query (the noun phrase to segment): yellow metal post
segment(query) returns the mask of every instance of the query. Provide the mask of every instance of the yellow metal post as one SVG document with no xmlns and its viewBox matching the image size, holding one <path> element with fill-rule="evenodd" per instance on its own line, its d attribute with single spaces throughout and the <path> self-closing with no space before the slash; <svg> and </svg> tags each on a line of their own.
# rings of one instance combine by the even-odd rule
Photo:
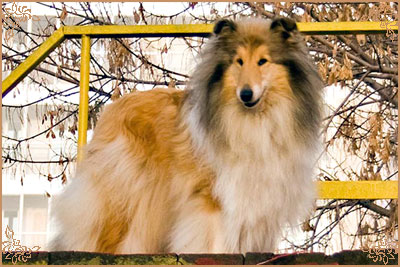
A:
<svg viewBox="0 0 400 267">
<path fill-rule="evenodd" d="M 80 102 L 79 107 L 78 130 L 78 153 L 77 157 L 79 163 L 83 158 L 83 147 L 87 141 L 87 128 L 88 122 L 89 100 L 89 85 L 90 63 L 90 51 L 91 41 L 90 37 L 86 35 L 82 35 L 81 59 L 80 80 Z"/>
</svg>

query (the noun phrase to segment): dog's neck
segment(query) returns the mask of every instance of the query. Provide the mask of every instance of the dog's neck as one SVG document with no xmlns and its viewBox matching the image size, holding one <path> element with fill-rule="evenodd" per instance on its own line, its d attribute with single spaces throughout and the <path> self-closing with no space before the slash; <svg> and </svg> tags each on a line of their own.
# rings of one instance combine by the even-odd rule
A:
<svg viewBox="0 0 400 267">
<path fill-rule="evenodd" d="M 244 114 L 240 112 L 234 107 L 223 108 L 218 110 L 219 114 L 215 115 L 212 122 L 205 122 L 204 114 L 205 110 L 201 105 L 201 101 L 190 101 L 190 95 L 185 100 L 182 109 L 182 119 L 190 133 L 193 147 L 197 156 L 204 158 L 210 165 L 232 164 L 237 161 L 249 160 L 258 162 L 266 160 L 266 156 L 269 150 L 289 150 L 289 143 L 294 142 L 293 125 L 293 114 L 291 105 L 282 101 L 267 114 L 260 116 L 252 116 L 255 114 Z"/>
</svg>

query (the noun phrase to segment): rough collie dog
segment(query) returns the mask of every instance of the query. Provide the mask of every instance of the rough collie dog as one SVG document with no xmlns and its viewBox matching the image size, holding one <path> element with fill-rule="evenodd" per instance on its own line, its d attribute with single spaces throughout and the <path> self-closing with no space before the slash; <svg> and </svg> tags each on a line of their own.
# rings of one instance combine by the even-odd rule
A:
<svg viewBox="0 0 400 267">
<path fill-rule="evenodd" d="M 320 92 L 323 85 L 309 57 L 294 21 L 282 18 L 270 21 L 255 18 L 239 21 L 221 20 L 215 26 L 211 37 L 202 54 L 201 61 L 195 70 L 186 90 L 160 89 L 129 94 L 107 106 L 99 121 L 92 140 L 87 146 L 84 160 L 78 166 L 76 176 L 55 202 L 53 208 L 60 230 L 52 249 L 123 253 L 207 252 L 212 253 L 231 253 L 274 250 L 282 228 L 308 215 L 313 206 L 315 194 L 312 179 L 312 172 L 317 147 L 320 118 Z"/>
</svg>

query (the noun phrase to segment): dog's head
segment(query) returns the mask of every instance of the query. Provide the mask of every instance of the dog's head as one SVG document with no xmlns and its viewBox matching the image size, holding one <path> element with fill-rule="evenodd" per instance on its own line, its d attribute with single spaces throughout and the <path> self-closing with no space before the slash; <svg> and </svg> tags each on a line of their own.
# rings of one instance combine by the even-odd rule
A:
<svg viewBox="0 0 400 267">
<path fill-rule="evenodd" d="M 238 22 L 227 20 L 222 20 L 216 23 L 213 33 L 216 41 L 216 48 L 221 59 L 228 61 L 221 65 L 226 65 L 225 71 L 218 71 L 221 78 L 221 92 L 223 99 L 226 103 L 239 105 L 244 110 L 264 110 L 267 106 L 275 101 L 279 101 L 278 97 L 284 97 L 289 98 L 293 97 L 293 92 L 290 85 L 290 74 L 283 60 L 288 53 L 298 52 L 303 50 L 299 33 L 296 24 L 293 20 L 284 18 L 280 18 L 270 21 L 259 19 L 249 19 Z"/>
<path fill-rule="evenodd" d="M 221 113 L 229 113 L 231 117 L 241 115 L 245 115 L 247 119 L 254 115 L 267 113 L 274 105 L 291 105 L 291 113 L 300 128 L 306 125 L 313 134 L 320 125 L 320 94 L 323 84 L 313 62 L 311 61 L 302 36 L 293 20 L 285 18 L 278 18 L 271 20 L 250 18 L 236 21 L 223 19 L 216 23 L 211 37 L 202 53 L 202 60 L 193 73 L 189 87 L 189 106 L 194 106 L 199 118 L 199 123 L 205 129 L 214 129 L 222 119 Z"/>
</svg>

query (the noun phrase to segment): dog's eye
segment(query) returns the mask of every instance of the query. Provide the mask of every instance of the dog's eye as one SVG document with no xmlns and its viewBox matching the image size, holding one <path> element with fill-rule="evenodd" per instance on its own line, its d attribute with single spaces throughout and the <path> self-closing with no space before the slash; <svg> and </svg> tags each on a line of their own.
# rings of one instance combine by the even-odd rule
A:
<svg viewBox="0 0 400 267">
<path fill-rule="evenodd" d="M 267 61 L 268 60 L 263 58 L 258 61 L 258 65 L 260 66 L 266 63 Z"/>
<path fill-rule="evenodd" d="M 242 66 L 243 64 L 243 60 L 239 58 L 238 60 L 237 58 L 237 63 Z"/>
</svg>

